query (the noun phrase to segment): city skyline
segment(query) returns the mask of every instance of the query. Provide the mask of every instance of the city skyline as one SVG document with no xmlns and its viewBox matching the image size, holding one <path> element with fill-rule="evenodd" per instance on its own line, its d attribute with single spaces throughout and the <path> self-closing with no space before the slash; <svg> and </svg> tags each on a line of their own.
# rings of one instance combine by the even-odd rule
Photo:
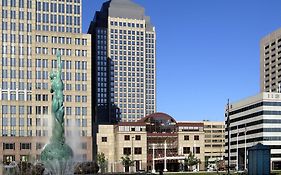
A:
<svg viewBox="0 0 281 175">
<path fill-rule="evenodd" d="M 271 3 L 264 1 L 245 1 L 226 2 L 220 1 L 204 2 L 203 6 L 201 1 L 173 1 L 173 4 L 169 3 L 160 4 L 156 1 L 138 0 L 133 1 L 143 6 L 146 10 L 146 14 L 152 17 L 152 22 L 156 27 L 157 33 L 157 111 L 165 112 L 173 116 L 178 120 L 201 120 L 205 119 L 214 120 L 223 120 L 224 112 L 224 107 L 228 97 L 233 102 L 258 93 L 259 91 L 259 45 L 260 41 L 264 36 L 281 27 L 281 23 L 278 20 L 281 16 L 278 12 L 278 7 L 281 3 L 277 1 L 271 1 Z M 87 32 L 89 22 L 93 17 L 95 11 L 100 9 L 101 4 L 106 1 L 99 0 L 94 1 L 83 1 L 83 33 Z M 182 27 L 179 31 L 177 26 Z M 168 20 L 173 22 L 166 23 Z M 206 77 L 207 74 L 211 78 Z M 176 52 L 169 52 L 171 50 Z"/>
</svg>

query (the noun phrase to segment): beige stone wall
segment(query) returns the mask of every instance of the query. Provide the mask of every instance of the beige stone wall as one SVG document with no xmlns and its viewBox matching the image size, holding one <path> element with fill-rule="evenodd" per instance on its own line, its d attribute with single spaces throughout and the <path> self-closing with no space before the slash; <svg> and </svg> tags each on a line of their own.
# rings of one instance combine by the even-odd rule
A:
<svg viewBox="0 0 281 175">
<path fill-rule="evenodd" d="M 57 60 L 54 49 L 58 48 L 61 49 L 63 61 L 71 61 L 71 68 L 67 70 L 63 69 L 64 73 L 68 72 L 71 76 L 71 80 L 63 80 L 65 84 L 64 96 L 71 96 L 71 100 L 65 101 L 65 109 L 71 106 L 71 114 L 66 114 L 65 125 L 67 126 L 65 134 L 69 135 L 70 131 L 77 131 L 76 140 L 71 144 L 74 146 L 76 155 L 85 160 L 92 160 L 91 123 L 91 45 L 90 35 L 80 34 L 81 24 L 74 26 L 74 20 L 71 26 L 58 24 L 50 24 L 50 15 L 49 18 L 49 23 L 36 22 L 36 1 L 29 1 L 33 3 L 29 9 L 25 0 L 24 7 L 20 8 L 17 0 L 15 7 L 10 7 L 10 0 L 5 7 L 1 2 L 0 7 L 3 11 L 0 15 L 1 20 L 0 25 L 7 22 L 7 29 L 1 28 L 0 38 L 8 38 L 0 41 L 6 49 L 0 49 L 0 53 L 4 59 L 1 72 L 7 71 L 7 77 L 0 76 L 0 80 L 1 84 L 0 89 L 0 124 L 0 145 L 3 146 L 3 143 L 8 143 L 15 144 L 15 151 L 1 149 L 0 161 L 4 156 L 8 154 L 15 156 L 15 160 L 19 162 L 19 157 L 21 153 L 30 153 L 32 157 L 36 157 L 39 151 L 34 151 L 34 146 L 39 141 L 46 144 L 47 140 L 40 141 L 43 138 L 50 137 L 51 133 L 51 101 L 49 73 L 52 69 L 52 61 Z M 76 28 L 77 35 L 73 32 L 50 32 L 52 27 Z M 18 152 L 20 143 L 31 143 L 32 149 Z M 75 69 L 75 61 L 87 62 L 87 67 L 84 69 Z M 75 81 L 75 73 L 84 74 L 87 80 L 83 81 Z M 75 84 L 80 84 L 81 88 L 84 84 L 87 88 L 79 91 L 75 89 Z M 81 4 L 72 2 L 64 4 L 79 6 L 81 13 Z M 81 18 L 81 14 L 74 14 L 70 13 L 69 16 Z M 75 107 L 81 108 L 80 114 L 75 114 Z M 11 19 L 11 11 L 15 12 L 15 19 Z M 72 85 L 71 91 L 66 89 L 66 85 Z M 23 19 L 18 18 L 21 11 L 24 17 Z M 15 24 L 15 30 L 11 29 L 11 23 Z M 85 115 L 82 115 L 82 108 L 86 109 Z M 6 82 L 8 87 L 2 86 L 2 82 Z M 70 127 L 71 123 L 76 123 L 79 125 Z M 49 4 L 52 0 L 43 0 Z M 7 11 L 7 17 L 1 16 Z M 50 13 L 41 11 L 41 15 Z M 27 112 L 29 107 L 33 109 L 29 113 Z M 4 107 L 8 109 L 7 113 L 3 111 Z M 50 30 L 42 30 L 48 26 Z M 32 18 L 27 18 L 29 12 Z M 57 37 L 56 43 L 52 38 Z M 83 142 L 83 149 L 79 148 Z M 77 100 L 74 96 L 80 96 Z M 83 102 L 82 97 L 87 100 Z M 11 113 L 13 107 L 15 112 Z M 80 43 L 76 42 L 80 39 Z M 28 83 L 31 87 L 27 87 Z"/>
<path fill-rule="evenodd" d="M 204 123 L 205 141 L 205 157 L 210 158 L 217 158 L 221 159 L 224 157 L 225 147 L 224 148 L 225 140 L 225 127 L 224 122 L 211 122 L 205 121 Z"/>
<path fill-rule="evenodd" d="M 141 148 L 142 150 L 142 154 L 136 154 L 134 151 L 133 154 L 129 154 L 130 159 L 136 161 L 140 161 L 140 165 L 139 169 L 144 170 L 146 170 L 147 154 L 147 137 L 146 132 L 142 131 L 132 131 L 128 132 L 119 130 L 120 126 L 108 125 L 100 125 L 99 127 L 99 131 L 97 135 L 97 140 L 98 152 L 103 152 L 105 155 L 106 159 L 108 159 L 108 172 L 124 172 L 124 168 L 121 162 L 121 157 L 124 157 L 123 150 L 125 148 L 130 148 L 132 153 L 132 148 Z M 102 142 L 102 137 L 106 137 L 107 138 L 107 142 Z M 125 140 L 125 134 L 129 136 L 130 140 Z M 136 140 L 136 136 L 140 136 L 141 140 Z M 131 168 L 132 171 L 136 171 L 135 166 Z"/>
<path fill-rule="evenodd" d="M 45 144 L 47 144 L 49 139 L 48 137 L 1 137 L 0 154 L 0 162 L 7 162 L 6 156 L 14 156 L 14 161 L 18 162 L 21 161 L 21 156 L 28 156 L 28 161 L 32 162 L 39 161 L 40 159 L 40 154 Z M 79 139 L 79 141 L 78 145 L 74 151 L 76 160 L 78 161 L 84 159 L 84 161 L 91 161 L 92 159 L 92 138 L 90 137 L 84 137 Z M 15 145 L 14 149 L 8 149 L 3 145 L 7 143 L 12 143 Z M 32 146 L 30 148 L 26 149 L 20 147 L 20 144 L 26 144 L 24 143 L 28 143 Z M 77 139 L 78 141 L 78 138 L 74 138 Z"/>
<path fill-rule="evenodd" d="M 98 153 L 104 153 L 105 155 L 105 157 L 108 161 L 108 172 L 113 172 L 115 168 L 115 158 L 116 140 L 114 130 L 114 125 L 100 125 L 98 129 L 99 130 L 97 134 L 97 143 Z M 106 138 L 106 142 L 105 139 L 103 142 L 102 137 Z"/>
<path fill-rule="evenodd" d="M 204 132 L 202 126 L 201 129 L 198 131 L 179 131 L 178 134 L 178 149 L 179 155 L 183 155 L 187 157 L 188 157 L 189 153 L 184 154 L 183 150 L 185 146 L 186 147 L 189 147 L 191 152 L 192 152 L 196 155 L 194 156 L 198 158 L 201 160 L 200 169 L 200 170 L 204 170 L 204 162 L 205 142 L 205 137 Z M 199 154 L 194 152 L 193 149 L 194 147 L 198 147 L 200 148 L 200 152 Z M 184 140 L 184 136 L 189 136 L 189 140 Z M 195 136 L 199 136 L 199 140 L 195 140 L 194 137 Z"/>
</svg>

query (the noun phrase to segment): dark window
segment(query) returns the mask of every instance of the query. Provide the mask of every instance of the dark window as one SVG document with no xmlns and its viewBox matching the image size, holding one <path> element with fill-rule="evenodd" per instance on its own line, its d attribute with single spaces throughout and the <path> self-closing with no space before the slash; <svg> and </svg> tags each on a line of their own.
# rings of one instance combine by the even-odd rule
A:
<svg viewBox="0 0 281 175">
<path fill-rule="evenodd" d="M 125 135 L 124 138 L 124 140 L 130 140 L 130 135 Z"/>
<path fill-rule="evenodd" d="M 39 142 L 40 143 L 36 143 L 36 150 L 41 149 L 42 149 L 44 144 Z"/>
<path fill-rule="evenodd" d="M 31 143 L 20 143 L 20 149 L 31 149 Z"/>
<path fill-rule="evenodd" d="M 3 150 L 7 149 L 11 149 L 15 150 L 15 143 L 3 143 Z"/>
<path fill-rule="evenodd" d="M 200 154 L 200 147 L 195 147 L 195 152 L 196 154 Z"/>
<path fill-rule="evenodd" d="M 102 142 L 107 142 L 107 137 L 102 137 Z"/>
<path fill-rule="evenodd" d="M 189 140 L 189 135 L 185 135 L 184 138 L 184 140 Z"/>
<path fill-rule="evenodd" d="M 141 140 L 141 136 L 139 135 L 137 135 L 135 136 L 136 140 Z"/>
<path fill-rule="evenodd" d="M 131 148 L 123 148 L 123 154 L 126 155 L 130 155 L 131 153 Z"/>
<path fill-rule="evenodd" d="M 195 135 L 194 138 L 194 140 L 199 140 L 199 135 Z"/>
<path fill-rule="evenodd" d="M 134 147 L 134 154 L 138 155 L 136 154 L 142 154 L 142 148 L 140 148 L 136 147 L 135 149 Z"/>
<path fill-rule="evenodd" d="M 183 147 L 183 154 L 189 154 L 190 152 L 190 147 Z"/>
</svg>

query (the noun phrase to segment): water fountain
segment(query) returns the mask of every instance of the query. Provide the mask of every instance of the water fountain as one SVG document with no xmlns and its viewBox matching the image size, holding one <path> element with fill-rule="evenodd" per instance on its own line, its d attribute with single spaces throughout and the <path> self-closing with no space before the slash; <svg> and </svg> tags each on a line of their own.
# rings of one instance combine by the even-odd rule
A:
<svg viewBox="0 0 281 175">
<path fill-rule="evenodd" d="M 64 108 L 63 103 L 64 99 L 63 92 L 63 83 L 61 77 L 62 70 L 61 61 L 61 56 L 58 51 L 57 56 L 57 71 L 52 71 L 50 74 L 51 84 L 51 88 L 50 92 L 53 93 L 52 106 L 52 135 L 49 142 L 43 149 L 41 153 L 41 161 L 43 162 L 46 169 L 46 174 L 56 175 L 60 175 L 73 174 L 74 168 L 72 161 L 73 156 L 73 152 L 70 146 L 66 144 L 65 140 L 64 127 Z"/>
</svg>

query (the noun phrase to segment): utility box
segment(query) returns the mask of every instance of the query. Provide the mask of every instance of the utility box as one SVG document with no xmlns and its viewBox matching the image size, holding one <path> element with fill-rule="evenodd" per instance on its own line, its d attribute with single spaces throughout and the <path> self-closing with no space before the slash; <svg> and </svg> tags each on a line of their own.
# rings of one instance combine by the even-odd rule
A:
<svg viewBox="0 0 281 175">
<path fill-rule="evenodd" d="M 258 143 L 258 144 L 252 147 L 248 150 L 248 175 L 270 175 L 270 147 L 262 144 L 260 143 Z"/>
</svg>

